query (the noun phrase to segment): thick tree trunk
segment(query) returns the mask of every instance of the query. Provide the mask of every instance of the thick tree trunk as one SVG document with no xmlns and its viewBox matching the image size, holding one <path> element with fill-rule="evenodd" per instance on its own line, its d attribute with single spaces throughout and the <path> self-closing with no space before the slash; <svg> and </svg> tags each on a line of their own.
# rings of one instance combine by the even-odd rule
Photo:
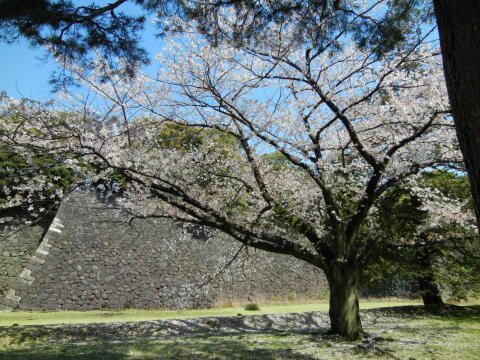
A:
<svg viewBox="0 0 480 360">
<path fill-rule="evenodd" d="M 439 307 L 444 305 L 440 292 L 433 278 L 429 273 L 419 279 L 420 292 L 425 308 L 434 308 Z"/>
<path fill-rule="evenodd" d="M 471 186 L 477 220 L 478 229 L 480 230 L 480 59 L 480 0 L 433 0 L 440 38 L 446 81 L 451 105 L 453 112 L 458 139 L 468 173 Z"/>
<path fill-rule="evenodd" d="M 426 245 L 419 248 L 416 253 L 418 264 L 421 267 L 418 272 L 418 283 L 420 290 L 420 292 L 425 308 L 436 308 L 444 305 L 441 295 L 435 280 L 434 271 L 432 265 L 432 254 L 435 250 L 434 247 Z"/>
<path fill-rule="evenodd" d="M 334 263 L 326 272 L 330 290 L 330 305 L 329 314 L 331 325 L 331 333 L 338 334 L 352 340 L 358 339 L 362 337 L 363 331 L 359 313 L 359 307 L 357 291 L 358 273 L 358 269 L 352 267 L 345 264 Z"/>
</svg>

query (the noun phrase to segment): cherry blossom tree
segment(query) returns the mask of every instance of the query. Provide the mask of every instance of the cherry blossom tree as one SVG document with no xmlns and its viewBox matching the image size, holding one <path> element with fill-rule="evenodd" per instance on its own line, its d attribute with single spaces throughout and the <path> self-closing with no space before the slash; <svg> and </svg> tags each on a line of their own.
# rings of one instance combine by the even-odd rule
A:
<svg viewBox="0 0 480 360">
<path fill-rule="evenodd" d="M 158 59 L 163 64 L 156 80 L 141 75 L 133 80 L 123 78 L 100 61 L 96 72 L 91 73 L 72 67 L 72 72 L 91 89 L 90 101 L 66 95 L 63 101 L 72 102 L 67 118 L 58 116 L 58 110 L 50 109 L 16 124 L 2 123 L 2 141 L 19 147 L 34 146 L 70 155 L 69 162 L 74 168 L 78 158 L 97 164 L 92 182 L 119 173 L 127 184 L 121 204 L 140 216 L 167 217 L 220 230 L 247 246 L 296 257 L 324 270 L 329 283 L 331 331 L 353 339 L 362 335 L 357 292 L 358 273 L 382 237 L 374 236 L 378 228 L 378 203 L 387 190 L 405 181 L 414 181 L 421 170 L 460 162 L 437 50 L 420 43 L 380 59 L 345 40 L 342 52 L 331 51 L 334 43 L 312 50 L 292 41 L 289 27 L 271 25 L 267 38 L 250 47 L 237 48 L 224 43 L 214 47 L 194 34 L 172 41 Z M 197 133 L 200 140 L 193 146 L 165 147 L 165 124 Z M 282 155 L 282 167 L 266 155 L 271 153 Z M 5 98 L 3 108 L 14 106 Z"/>
</svg>

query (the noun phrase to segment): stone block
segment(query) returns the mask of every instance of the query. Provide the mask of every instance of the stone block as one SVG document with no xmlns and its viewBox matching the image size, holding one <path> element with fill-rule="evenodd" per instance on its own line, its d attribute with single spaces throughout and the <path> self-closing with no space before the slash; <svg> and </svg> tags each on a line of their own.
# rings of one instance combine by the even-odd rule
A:
<svg viewBox="0 0 480 360">
<path fill-rule="evenodd" d="M 0 312 L 11 312 L 15 309 L 11 307 L 4 304 L 0 304 Z"/>
<path fill-rule="evenodd" d="M 13 287 L 18 291 L 26 291 L 27 289 L 27 283 L 26 281 L 22 279 L 18 279 L 14 284 Z"/>
<path fill-rule="evenodd" d="M 29 261 L 28 267 L 33 273 L 37 272 L 41 270 L 42 265 L 36 262 L 32 261 L 30 263 Z"/>
<path fill-rule="evenodd" d="M 26 268 L 25 268 L 20 275 L 20 279 L 21 278 L 29 282 L 32 282 L 36 279 L 32 276 L 31 275 L 32 271 Z"/>
<path fill-rule="evenodd" d="M 32 262 L 35 262 L 39 264 L 43 264 L 45 261 L 46 260 L 40 257 L 38 257 L 34 255 L 31 259 Z"/>
<path fill-rule="evenodd" d="M 8 298 L 5 298 L 3 302 L 3 305 L 5 305 L 10 308 L 15 309 L 19 306 L 19 302 L 17 301 L 12 300 Z"/>
<path fill-rule="evenodd" d="M 36 251 L 36 256 L 37 254 L 41 256 L 42 255 L 46 256 L 47 254 L 48 256 L 49 252 L 45 250 L 43 249 L 45 248 L 38 248 Z"/>
<path fill-rule="evenodd" d="M 5 297 L 5 299 L 7 299 L 18 303 L 19 301 L 20 303 L 21 297 L 16 295 L 14 295 L 16 294 L 7 293 Z"/>
</svg>

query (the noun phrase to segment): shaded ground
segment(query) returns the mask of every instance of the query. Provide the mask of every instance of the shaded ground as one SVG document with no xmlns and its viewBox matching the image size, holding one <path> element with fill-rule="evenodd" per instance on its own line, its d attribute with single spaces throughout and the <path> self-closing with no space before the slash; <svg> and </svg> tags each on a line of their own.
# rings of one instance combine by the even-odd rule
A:
<svg viewBox="0 0 480 360">
<path fill-rule="evenodd" d="M 480 359 L 480 306 L 454 307 L 434 313 L 427 313 L 420 307 L 410 307 L 362 311 L 362 319 L 369 337 L 362 342 L 346 342 L 324 335 L 326 323 L 320 321 L 326 317 L 324 313 L 305 315 L 296 319 L 290 318 L 286 315 L 282 318 L 269 317 L 269 323 L 259 317 L 256 321 L 245 317 L 240 319 L 211 321 L 203 320 L 202 331 L 193 331 L 167 335 L 157 335 L 158 339 L 147 339 L 140 337 L 133 340 L 116 340 L 91 336 L 80 338 L 58 337 L 42 331 L 46 327 L 2 328 L 0 359 L 35 359 L 42 360 L 65 359 L 103 359 L 107 360 L 114 359 L 189 359 L 260 359 L 264 360 L 285 359 L 413 359 Z M 60 343 L 47 343 L 51 341 L 60 341 Z M 237 326 L 243 323 L 244 329 Z"/>
</svg>

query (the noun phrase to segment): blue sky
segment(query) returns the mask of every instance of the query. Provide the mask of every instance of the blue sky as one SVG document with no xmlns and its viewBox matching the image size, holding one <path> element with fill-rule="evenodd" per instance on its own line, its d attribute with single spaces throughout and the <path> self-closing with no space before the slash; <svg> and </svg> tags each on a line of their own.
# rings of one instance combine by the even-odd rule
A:
<svg viewBox="0 0 480 360">
<path fill-rule="evenodd" d="M 48 80 L 52 72 L 57 69 L 55 62 L 51 59 L 44 60 L 44 52 L 39 48 L 31 48 L 26 41 L 22 40 L 12 44 L 0 43 L 0 90 L 6 91 L 8 95 L 17 98 L 26 97 L 41 100 L 46 100 L 52 97 Z"/>
<path fill-rule="evenodd" d="M 27 41 L 22 39 L 12 44 L 7 44 L 0 41 L 0 91 L 6 91 L 9 96 L 16 98 L 29 98 L 37 100 L 46 100 L 54 98 L 49 80 L 53 72 L 61 70 L 52 58 L 45 59 L 45 50 L 39 47 L 30 47 Z M 146 23 L 144 32 L 142 36 L 142 45 L 147 50 L 152 63 L 142 70 L 151 75 L 155 75 L 159 67 L 158 62 L 154 59 L 155 54 L 159 53 L 164 45 L 163 41 L 155 37 L 155 29 L 151 24 Z M 125 12 L 136 11 L 130 6 L 129 8 L 125 7 Z"/>
</svg>

